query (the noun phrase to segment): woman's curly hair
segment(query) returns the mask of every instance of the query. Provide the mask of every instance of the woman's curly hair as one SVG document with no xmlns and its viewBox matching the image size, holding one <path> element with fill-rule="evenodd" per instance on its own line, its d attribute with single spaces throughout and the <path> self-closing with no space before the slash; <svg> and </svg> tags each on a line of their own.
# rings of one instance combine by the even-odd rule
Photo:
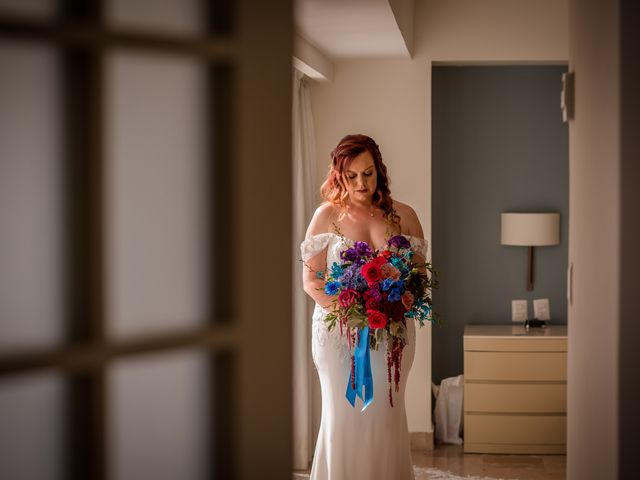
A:
<svg viewBox="0 0 640 480">
<path fill-rule="evenodd" d="M 340 218 L 346 213 L 348 195 L 347 184 L 345 177 L 345 173 L 354 159 L 363 152 L 367 151 L 372 155 L 377 176 L 376 190 L 372 196 L 373 205 L 383 210 L 385 218 L 398 226 L 400 219 L 394 209 L 389 187 L 389 181 L 386 167 L 383 162 L 379 147 L 373 139 L 365 135 L 358 134 L 344 136 L 331 153 L 331 163 L 327 177 L 320 189 L 321 196 L 328 202 L 339 207 L 341 211 Z"/>
</svg>

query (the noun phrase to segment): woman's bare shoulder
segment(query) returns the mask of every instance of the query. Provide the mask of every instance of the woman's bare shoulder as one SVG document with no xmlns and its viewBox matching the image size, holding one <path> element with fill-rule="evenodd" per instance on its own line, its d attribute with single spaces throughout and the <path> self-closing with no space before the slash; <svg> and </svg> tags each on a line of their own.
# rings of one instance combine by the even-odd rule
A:
<svg viewBox="0 0 640 480">
<path fill-rule="evenodd" d="M 332 204 L 324 201 L 315 211 L 307 231 L 307 236 L 311 235 L 315 235 L 328 232 L 331 230 L 332 224 L 337 219 L 337 208 Z"/>
<path fill-rule="evenodd" d="M 403 232 L 410 235 L 422 237 L 423 233 L 422 228 L 415 210 L 409 205 L 393 199 L 393 205 L 396 213 L 400 218 L 401 225 Z"/>
<path fill-rule="evenodd" d="M 397 214 L 401 215 L 402 213 L 406 213 L 413 212 L 413 211 L 412 207 L 407 204 L 394 199 L 393 200 L 393 206 L 396 211 Z"/>
<path fill-rule="evenodd" d="M 417 215 L 414 210 L 411 206 L 402 202 L 393 199 L 393 206 L 395 210 L 397 215 L 401 216 L 401 219 L 408 220 L 417 218 Z"/>
</svg>

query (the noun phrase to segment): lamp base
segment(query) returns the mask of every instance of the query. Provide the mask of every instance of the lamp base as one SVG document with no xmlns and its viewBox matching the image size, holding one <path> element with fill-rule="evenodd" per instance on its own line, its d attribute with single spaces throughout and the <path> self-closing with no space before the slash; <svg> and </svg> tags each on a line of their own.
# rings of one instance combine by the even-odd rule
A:
<svg viewBox="0 0 640 480">
<path fill-rule="evenodd" d="M 534 247 L 529 245 L 528 249 L 527 270 L 527 291 L 532 291 L 534 288 L 533 270 L 534 262 Z"/>
</svg>

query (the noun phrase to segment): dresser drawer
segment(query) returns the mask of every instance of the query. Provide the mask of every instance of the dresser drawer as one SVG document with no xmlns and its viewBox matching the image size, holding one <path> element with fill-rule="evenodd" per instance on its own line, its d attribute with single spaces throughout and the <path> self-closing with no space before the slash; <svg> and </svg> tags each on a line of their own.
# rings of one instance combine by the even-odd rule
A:
<svg viewBox="0 0 640 480">
<path fill-rule="evenodd" d="M 526 351 L 563 352 L 567 351 L 567 338 L 521 338 L 523 337 L 498 338 L 464 337 L 463 342 L 464 351 Z"/>
<path fill-rule="evenodd" d="M 567 356 L 566 352 L 486 352 L 464 351 L 464 366 L 465 380 L 529 381 L 566 381 L 566 372 Z"/>
<path fill-rule="evenodd" d="M 562 383 L 554 384 L 533 384 L 515 383 L 505 384 L 475 383 L 465 383 L 464 390 L 464 412 L 520 413 L 566 413 L 566 384 Z"/>
<path fill-rule="evenodd" d="M 470 443 L 533 445 L 537 444 L 556 445 L 566 445 L 566 415 L 502 415 L 480 414 L 464 414 L 464 441 Z"/>
</svg>

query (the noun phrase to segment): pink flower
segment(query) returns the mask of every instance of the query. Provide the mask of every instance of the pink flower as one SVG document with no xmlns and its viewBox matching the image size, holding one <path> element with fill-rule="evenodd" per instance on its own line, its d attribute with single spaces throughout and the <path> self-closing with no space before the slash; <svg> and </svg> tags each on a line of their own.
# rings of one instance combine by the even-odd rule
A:
<svg viewBox="0 0 640 480">
<path fill-rule="evenodd" d="M 409 291 L 405 291 L 405 293 L 401 296 L 401 300 L 403 304 L 407 310 L 413 305 L 415 299 L 413 294 Z"/>
<path fill-rule="evenodd" d="M 383 279 L 387 278 L 391 278 L 394 280 L 398 280 L 400 277 L 400 272 L 397 268 L 387 262 L 380 267 L 381 272 L 381 276 Z"/>
</svg>

